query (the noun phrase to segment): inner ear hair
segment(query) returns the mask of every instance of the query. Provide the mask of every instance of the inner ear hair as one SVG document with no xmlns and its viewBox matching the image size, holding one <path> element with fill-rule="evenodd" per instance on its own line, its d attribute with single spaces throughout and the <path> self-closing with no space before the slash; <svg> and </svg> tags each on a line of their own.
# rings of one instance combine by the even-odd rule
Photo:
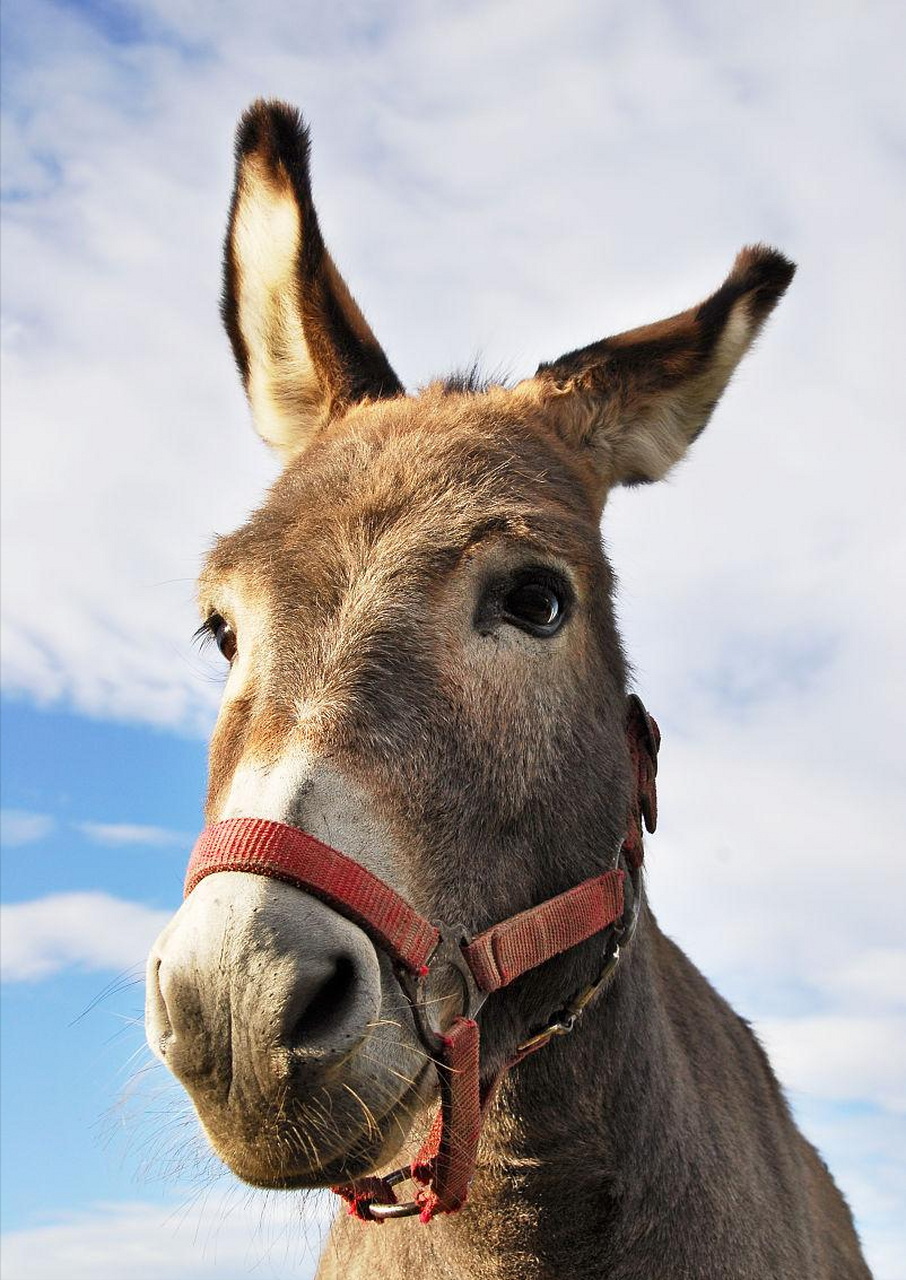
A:
<svg viewBox="0 0 906 1280">
<path fill-rule="evenodd" d="M 744 247 L 723 285 L 701 304 L 668 319 L 604 339 L 540 366 L 529 386 L 548 423 L 569 443 L 588 450 L 588 461 L 606 486 L 649 482 L 662 478 L 701 433 L 736 367 L 792 279 L 796 267 L 779 252 L 763 245 Z"/>
<path fill-rule="evenodd" d="M 303 449 L 319 428 L 358 401 L 402 394 L 403 388 L 324 245 L 311 192 L 308 130 L 296 109 L 283 103 L 258 101 L 246 111 L 237 129 L 235 181 L 224 253 L 222 314 L 259 434 L 288 458 Z"/>
</svg>

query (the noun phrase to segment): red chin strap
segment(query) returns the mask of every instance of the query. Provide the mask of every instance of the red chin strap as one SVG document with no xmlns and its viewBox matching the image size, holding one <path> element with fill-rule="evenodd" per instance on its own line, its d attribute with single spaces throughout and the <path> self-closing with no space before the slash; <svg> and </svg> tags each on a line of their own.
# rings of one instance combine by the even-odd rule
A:
<svg viewBox="0 0 906 1280">
<path fill-rule="evenodd" d="M 576 1018 L 611 975 L 619 959 L 619 945 L 633 929 L 640 901 L 635 893 L 624 912 L 624 871 L 615 868 L 502 922 L 471 939 L 462 928 L 433 924 L 418 913 L 395 890 L 359 863 L 295 827 L 264 819 L 234 818 L 203 830 L 192 852 L 186 874 L 185 897 L 209 874 L 237 870 L 281 880 L 308 892 L 359 926 L 391 959 L 425 1049 L 437 1064 L 442 1107 L 425 1143 L 411 1165 L 384 1177 L 364 1177 L 333 1189 L 348 1201 L 351 1213 L 368 1222 L 418 1213 L 424 1223 L 440 1212 L 454 1212 L 464 1205 L 473 1175 L 482 1120 L 505 1073 L 525 1057 L 571 1029 Z M 513 1056 L 484 1088 L 480 1084 L 478 1011 L 486 997 L 529 970 L 605 930 L 609 930 L 602 969 L 595 982 L 569 1001 L 546 1026 L 516 1047 Z M 635 791 L 622 856 L 633 871 L 642 863 L 641 821 L 653 832 L 656 819 L 655 780 L 659 731 L 634 694 L 629 700 L 627 731 L 636 776 Z M 426 999 L 429 976 L 440 967 L 452 968 L 463 989 L 462 1013 L 444 1028 L 432 1021 L 439 1002 Z M 399 1204 L 393 1187 L 410 1178 L 420 1184 L 414 1200 Z"/>
</svg>

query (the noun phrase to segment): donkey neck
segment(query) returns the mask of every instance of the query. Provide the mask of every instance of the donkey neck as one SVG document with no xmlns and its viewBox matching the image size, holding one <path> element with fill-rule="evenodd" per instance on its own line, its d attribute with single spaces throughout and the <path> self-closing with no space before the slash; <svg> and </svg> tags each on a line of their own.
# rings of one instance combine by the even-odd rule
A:
<svg viewBox="0 0 906 1280">
<path fill-rule="evenodd" d="M 479 1165 L 466 1208 L 461 1213 L 438 1218 L 426 1229 L 414 1223 L 394 1223 L 378 1230 L 342 1218 L 322 1262 L 322 1275 L 366 1276 L 479 1277 L 505 1280 L 619 1274 L 612 1268 L 601 1270 L 606 1255 L 617 1258 L 631 1248 L 639 1226 L 639 1211 L 657 1185 L 657 1198 L 676 1198 L 682 1189 L 664 1183 L 682 1177 L 683 1163 L 675 1158 L 679 1137 L 691 1124 L 686 1097 L 669 1065 L 673 1057 L 656 964 L 661 936 L 652 917 L 645 910 L 621 973 L 579 1022 L 574 1033 L 525 1060 L 508 1076 L 486 1124 Z"/>
<path fill-rule="evenodd" d="M 644 911 L 637 934 L 614 981 L 576 1026 L 573 1033 L 526 1060 L 509 1078 L 491 1120 L 488 1150 L 481 1181 L 474 1189 L 476 1208 L 473 1223 L 463 1217 L 460 1224 L 474 1252 L 485 1251 L 483 1274 L 510 1280 L 520 1277 L 581 1277 L 610 1274 L 614 1267 L 601 1268 L 606 1257 L 615 1264 L 631 1247 L 638 1207 L 648 1198 L 653 1181 L 681 1167 L 673 1158 L 674 1134 L 682 1130 L 685 1099 L 670 1077 L 670 1027 L 661 1001 L 656 961 L 659 933 L 652 918 Z"/>
</svg>

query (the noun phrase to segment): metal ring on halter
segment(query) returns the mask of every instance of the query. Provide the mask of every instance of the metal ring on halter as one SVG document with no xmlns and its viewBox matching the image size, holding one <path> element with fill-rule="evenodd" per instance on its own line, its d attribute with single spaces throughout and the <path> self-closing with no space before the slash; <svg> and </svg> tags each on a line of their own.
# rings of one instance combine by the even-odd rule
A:
<svg viewBox="0 0 906 1280">
<path fill-rule="evenodd" d="M 474 1018 L 489 994 L 481 990 L 478 986 L 463 949 L 472 939 L 463 925 L 449 925 L 441 923 L 436 926 L 440 937 L 426 964 L 424 973 L 415 978 L 408 970 L 398 968 L 397 977 L 412 1011 L 418 1035 L 429 1052 L 445 1030 L 433 1014 L 445 1001 L 429 1001 L 426 996 L 428 980 L 437 969 L 445 967 L 454 971 L 461 983 L 463 998 L 461 1017 Z"/>
<path fill-rule="evenodd" d="M 419 1214 L 423 1207 L 415 1200 L 402 1202 L 389 1204 L 370 1204 L 367 1209 L 371 1217 L 380 1220 L 402 1218 Z M 412 1174 L 408 1167 L 404 1166 L 385 1177 L 384 1181 L 390 1187 L 412 1179 Z"/>
</svg>

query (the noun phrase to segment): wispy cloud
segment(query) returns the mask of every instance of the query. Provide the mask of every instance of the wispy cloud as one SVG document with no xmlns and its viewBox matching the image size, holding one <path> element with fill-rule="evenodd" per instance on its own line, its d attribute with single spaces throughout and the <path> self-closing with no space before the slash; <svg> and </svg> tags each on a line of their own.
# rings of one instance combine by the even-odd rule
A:
<svg viewBox="0 0 906 1280">
<path fill-rule="evenodd" d="M 94 843 L 107 846 L 138 845 L 161 847 L 190 845 L 192 838 L 186 833 L 155 825 L 128 823 L 109 823 L 94 821 L 83 821 L 63 824 L 65 828 L 75 830 Z M 53 815 L 12 808 L 5 808 L 0 811 L 0 846 L 13 847 L 33 843 L 44 839 L 61 828 L 60 822 Z"/>
<path fill-rule="evenodd" d="M 9 847 L 28 844 L 42 840 L 54 830 L 56 823 L 51 815 L 18 809 L 3 808 L 0 812 L 0 845 Z"/>
<path fill-rule="evenodd" d="M 72 966 L 85 970 L 121 970 L 143 963 L 151 944 L 170 917 L 171 912 L 154 910 L 140 903 L 123 900 L 101 892 L 77 892 L 51 895 L 31 901 L 0 906 L 0 976 L 4 982 L 42 980 Z"/>
<path fill-rule="evenodd" d="M 828 1014 L 791 1018 L 758 1020 L 755 1025 L 778 1074 L 792 1093 L 843 1102 L 869 1098 L 882 1109 L 906 1115 L 906 1021 L 892 1016 L 877 1016 Z"/>
<path fill-rule="evenodd" d="M 834 671 L 809 656 L 833 635 L 839 662 L 870 652 L 876 687 L 894 672 L 905 620 L 884 589 L 903 517 L 896 480 L 898 383 L 884 372 L 896 368 L 904 174 L 889 143 L 903 120 L 892 8 L 871 18 L 839 7 L 815 24 L 810 6 L 783 12 L 784 50 L 754 10 L 727 21 L 712 7 L 698 7 L 694 23 L 668 2 L 638 5 L 633 23 L 609 23 L 593 5 L 424 7 L 418 20 L 390 5 L 374 23 L 303 6 L 290 23 L 281 4 L 221 6 L 219 20 L 157 0 L 113 28 L 86 10 L 35 0 L 6 19 L 17 52 L 6 70 L 5 169 L 15 198 L 5 207 L 5 525 L 19 551 L 5 571 L 5 682 L 45 700 L 65 699 L 90 712 L 204 729 L 217 699 L 210 668 L 187 647 L 194 621 L 192 580 L 212 530 L 232 527 L 258 499 L 274 466 L 254 439 L 216 315 L 222 228 L 230 183 L 231 133 L 239 109 L 262 90 L 301 101 L 314 123 L 316 183 L 329 241 L 410 385 L 482 349 L 489 363 L 522 372 L 576 344 L 683 307 L 716 285 L 741 242 L 773 237 L 803 262 L 794 289 L 679 481 L 661 491 L 619 496 L 608 527 L 625 586 L 623 614 L 642 668 L 750 702 L 777 687 L 794 698 L 810 685 L 788 673 L 817 666 L 817 694 L 834 708 Z M 872 502 L 852 504 L 852 422 L 873 474 Z M 745 665 L 729 661 L 751 619 Z M 666 627 L 671 652 L 651 655 Z M 155 499 L 135 505 L 136 485 Z"/>
<path fill-rule="evenodd" d="M 11 1276 L 28 1275 L 31 1280 L 120 1280 L 127 1274 L 131 1280 L 159 1280 L 166 1275 L 178 1276 L 180 1280 L 246 1280 L 251 1275 L 282 1280 L 311 1280 L 334 1208 L 333 1197 L 268 1196 L 238 1187 L 231 1193 L 212 1193 L 165 1206 L 138 1201 L 100 1204 L 83 1213 L 70 1215 L 31 1229 L 6 1232 L 2 1238 L 4 1271 Z"/>
<path fill-rule="evenodd" d="M 191 843 L 191 838 L 184 833 L 157 826 L 125 823 L 105 823 L 88 821 L 74 824 L 76 829 L 92 841 L 108 846 L 131 845 L 170 846 L 176 845 L 185 846 Z"/>
</svg>

